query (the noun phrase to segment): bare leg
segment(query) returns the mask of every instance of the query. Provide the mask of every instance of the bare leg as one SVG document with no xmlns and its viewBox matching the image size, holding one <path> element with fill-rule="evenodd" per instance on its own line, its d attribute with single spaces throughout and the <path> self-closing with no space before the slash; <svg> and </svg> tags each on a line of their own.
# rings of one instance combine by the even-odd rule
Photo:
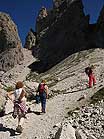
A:
<svg viewBox="0 0 104 139">
<path fill-rule="evenodd" d="M 19 124 L 17 124 L 22 126 L 24 122 L 24 117 L 21 117 L 19 121 Z"/>
<path fill-rule="evenodd" d="M 16 129 L 17 132 L 22 133 L 23 129 L 22 126 L 24 122 L 24 117 L 22 117 L 18 116 L 18 125 Z"/>
<path fill-rule="evenodd" d="M 20 116 L 18 116 L 18 126 L 20 122 Z"/>
</svg>

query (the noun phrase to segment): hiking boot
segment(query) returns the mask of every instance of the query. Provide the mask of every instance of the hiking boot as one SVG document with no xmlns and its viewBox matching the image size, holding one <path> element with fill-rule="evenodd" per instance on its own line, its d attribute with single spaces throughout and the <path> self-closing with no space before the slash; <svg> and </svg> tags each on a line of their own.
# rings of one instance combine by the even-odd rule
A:
<svg viewBox="0 0 104 139">
<path fill-rule="evenodd" d="M 47 112 L 43 111 L 41 113 L 45 114 Z"/>
<path fill-rule="evenodd" d="M 21 133 L 22 133 L 23 129 L 21 125 L 18 125 L 17 129 L 16 127 L 16 132 Z"/>
<path fill-rule="evenodd" d="M 98 84 L 94 83 L 93 86 L 94 84 L 94 86 Z"/>
<path fill-rule="evenodd" d="M 42 115 L 46 113 L 46 111 L 41 111 L 40 115 L 41 114 Z"/>
</svg>

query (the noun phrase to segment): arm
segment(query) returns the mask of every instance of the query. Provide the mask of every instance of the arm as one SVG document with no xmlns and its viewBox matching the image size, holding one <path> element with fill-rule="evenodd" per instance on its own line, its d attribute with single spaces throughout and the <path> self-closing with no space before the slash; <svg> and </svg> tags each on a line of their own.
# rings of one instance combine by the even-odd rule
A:
<svg viewBox="0 0 104 139">
<path fill-rule="evenodd" d="M 23 89 L 20 95 L 19 100 L 20 102 L 25 95 L 26 97 L 26 93 L 24 89 Z"/>
<path fill-rule="evenodd" d="M 48 99 L 48 86 L 46 84 L 45 88 L 46 92 L 46 96 Z"/>
<path fill-rule="evenodd" d="M 40 84 L 39 84 L 36 91 L 36 95 L 39 95 L 39 90 Z"/>
<path fill-rule="evenodd" d="M 37 90 L 38 93 L 39 91 L 40 85 L 39 83 Z"/>
<path fill-rule="evenodd" d="M 11 92 L 9 92 L 8 91 L 7 96 L 12 102 L 12 98 L 10 96 L 14 94 L 12 90 Z"/>
</svg>

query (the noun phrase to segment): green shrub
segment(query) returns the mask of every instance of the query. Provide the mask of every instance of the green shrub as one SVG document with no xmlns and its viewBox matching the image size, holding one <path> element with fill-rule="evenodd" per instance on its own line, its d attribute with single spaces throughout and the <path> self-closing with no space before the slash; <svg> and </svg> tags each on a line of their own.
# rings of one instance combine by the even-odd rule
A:
<svg viewBox="0 0 104 139">
<path fill-rule="evenodd" d="M 12 86 L 8 86 L 3 89 L 8 92 L 15 90 L 14 89 L 14 87 Z"/>
</svg>

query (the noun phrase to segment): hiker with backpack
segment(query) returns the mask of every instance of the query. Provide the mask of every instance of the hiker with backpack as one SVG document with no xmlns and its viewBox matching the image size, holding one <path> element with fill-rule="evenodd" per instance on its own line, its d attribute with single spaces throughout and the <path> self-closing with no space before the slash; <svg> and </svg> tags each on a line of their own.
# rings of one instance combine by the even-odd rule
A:
<svg viewBox="0 0 104 139">
<path fill-rule="evenodd" d="M 89 77 L 88 86 L 89 88 L 93 87 L 91 86 L 96 84 L 96 80 L 93 72 L 94 66 L 92 66 L 94 65 L 90 66 L 86 68 L 85 67 L 85 72 L 88 76 Z"/>
<path fill-rule="evenodd" d="M 17 117 L 18 117 L 18 125 L 16 129 L 16 130 L 18 133 L 22 133 L 23 128 L 22 127 L 24 120 L 24 118 L 27 118 L 25 116 L 27 111 L 26 106 L 26 93 L 23 87 L 24 86 L 22 82 L 20 81 L 19 80 L 16 84 L 15 89 L 15 91 L 11 92 L 10 91 L 7 95 L 10 100 L 14 103 L 14 107 L 13 114 L 12 115 L 14 119 Z M 11 97 L 12 94 L 14 97 L 14 101 Z"/>
<path fill-rule="evenodd" d="M 48 86 L 46 85 L 46 81 L 45 80 L 41 80 L 43 81 L 39 84 L 38 88 L 39 96 L 40 96 L 41 108 L 42 113 L 45 113 L 46 111 L 46 98 L 48 98 Z"/>
</svg>

